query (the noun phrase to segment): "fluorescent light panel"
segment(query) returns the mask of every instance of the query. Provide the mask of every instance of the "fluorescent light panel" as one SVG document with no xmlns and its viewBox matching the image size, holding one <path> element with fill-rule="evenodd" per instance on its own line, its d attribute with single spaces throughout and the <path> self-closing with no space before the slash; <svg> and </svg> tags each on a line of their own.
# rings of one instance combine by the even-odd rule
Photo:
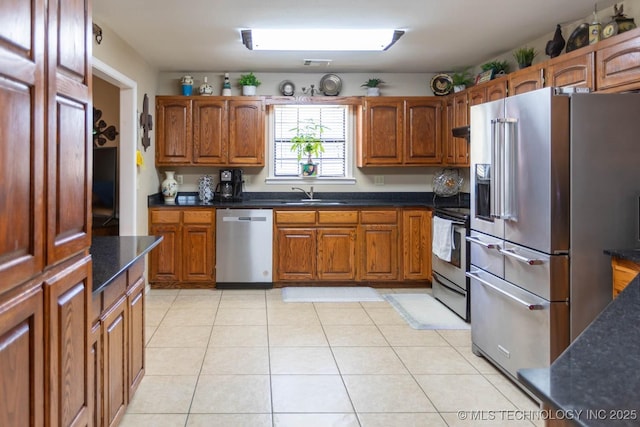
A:
<svg viewBox="0 0 640 427">
<path fill-rule="evenodd" d="M 242 31 L 243 43 L 251 50 L 274 50 L 297 51 L 380 51 L 388 49 L 393 44 L 403 35 L 404 31 L 384 29 L 253 29 Z"/>
</svg>

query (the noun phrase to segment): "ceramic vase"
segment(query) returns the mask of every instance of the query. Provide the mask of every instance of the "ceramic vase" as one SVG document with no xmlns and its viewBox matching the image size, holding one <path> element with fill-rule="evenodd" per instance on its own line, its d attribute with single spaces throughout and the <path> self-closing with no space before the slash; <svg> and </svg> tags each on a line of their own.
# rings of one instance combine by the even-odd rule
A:
<svg viewBox="0 0 640 427">
<path fill-rule="evenodd" d="M 256 94 L 257 87 L 255 86 L 243 86 L 242 88 L 242 92 L 244 96 L 255 96 Z"/>
<path fill-rule="evenodd" d="M 379 88 L 377 87 L 368 87 L 367 90 L 367 96 L 379 96 L 380 94 Z"/>
<path fill-rule="evenodd" d="M 182 88 L 182 95 L 186 96 L 190 96 L 192 94 L 193 84 L 193 78 L 188 75 L 184 75 L 181 80 Z"/>
<path fill-rule="evenodd" d="M 213 187 L 213 180 L 212 176 L 208 175 L 203 175 L 199 180 L 199 199 L 204 203 L 210 203 L 213 199 L 214 188 Z"/>
<path fill-rule="evenodd" d="M 306 177 L 313 177 L 317 176 L 318 172 L 318 165 L 319 164 L 310 162 L 308 163 L 301 163 L 301 176 Z"/>
<path fill-rule="evenodd" d="M 177 195 L 178 190 L 178 186 L 177 182 L 174 177 L 176 171 L 165 171 L 166 177 L 161 184 L 161 190 L 166 204 L 175 204 L 175 200 Z"/>
<path fill-rule="evenodd" d="M 207 77 L 204 77 L 204 82 L 200 85 L 199 90 L 200 95 L 206 95 L 208 96 L 213 95 L 213 87 L 212 85 L 208 83 Z"/>
</svg>

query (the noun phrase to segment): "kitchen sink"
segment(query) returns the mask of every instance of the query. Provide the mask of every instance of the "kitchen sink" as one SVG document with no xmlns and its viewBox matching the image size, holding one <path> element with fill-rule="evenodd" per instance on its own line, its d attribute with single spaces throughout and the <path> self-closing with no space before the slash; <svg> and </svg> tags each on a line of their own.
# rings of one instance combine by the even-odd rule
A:
<svg viewBox="0 0 640 427">
<path fill-rule="evenodd" d="M 303 200 L 288 201 L 282 201 L 282 204 L 289 205 L 340 205 L 345 204 L 348 202 L 339 200 L 319 199 L 301 199 Z"/>
</svg>

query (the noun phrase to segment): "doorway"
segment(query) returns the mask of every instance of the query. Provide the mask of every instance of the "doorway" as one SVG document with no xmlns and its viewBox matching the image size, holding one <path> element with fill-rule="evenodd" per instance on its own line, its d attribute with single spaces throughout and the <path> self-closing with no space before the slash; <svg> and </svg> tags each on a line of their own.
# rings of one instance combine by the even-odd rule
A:
<svg viewBox="0 0 640 427">
<path fill-rule="evenodd" d="M 117 167 L 118 173 L 118 181 L 129 185 L 121 185 L 117 194 L 118 218 L 119 222 L 118 235 L 125 236 L 137 235 L 136 219 L 137 213 L 136 191 L 137 185 L 137 177 L 135 160 L 136 156 L 137 127 L 136 112 L 137 87 L 136 82 L 94 57 L 93 62 L 93 75 L 119 88 L 119 143 Z"/>
</svg>

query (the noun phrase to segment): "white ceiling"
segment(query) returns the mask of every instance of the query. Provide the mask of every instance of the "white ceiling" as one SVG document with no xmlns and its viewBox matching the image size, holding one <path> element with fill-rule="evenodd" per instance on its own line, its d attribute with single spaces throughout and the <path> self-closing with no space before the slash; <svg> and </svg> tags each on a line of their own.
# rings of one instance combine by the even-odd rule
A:
<svg viewBox="0 0 640 427">
<path fill-rule="evenodd" d="M 328 70 L 303 65 L 303 59 L 333 59 L 329 68 L 332 72 L 424 73 L 457 70 L 483 62 L 553 31 L 557 24 L 571 23 L 577 20 L 590 20 L 595 0 L 277 0 L 93 0 L 93 12 L 96 22 L 108 26 L 127 42 L 148 62 L 162 71 L 197 71 L 224 70 L 238 72 L 253 70 L 265 72 L 316 72 Z M 277 27 L 304 28 L 389 28 L 406 30 L 405 35 L 386 52 L 278 52 L 250 51 L 241 42 L 240 30 L 252 27 L 271 28 Z M 600 0 L 597 4 L 599 10 L 612 6 L 617 0 Z M 607 22 L 611 17 L 600 14 L 600 21 Z M 565 29 L 564 36 L 567 40 L 570 34 Z"/>
</svg>

